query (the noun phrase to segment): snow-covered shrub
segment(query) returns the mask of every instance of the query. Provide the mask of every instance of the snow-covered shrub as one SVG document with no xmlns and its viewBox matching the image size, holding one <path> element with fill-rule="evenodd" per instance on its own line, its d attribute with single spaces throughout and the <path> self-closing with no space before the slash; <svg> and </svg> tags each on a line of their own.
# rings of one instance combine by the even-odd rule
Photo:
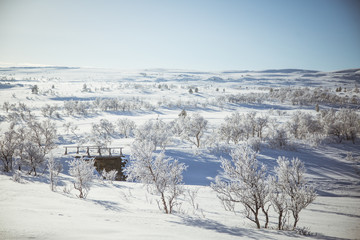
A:
<svg viewBox="0 0 360 240">
<path fill-rule="evenodd" d="M 69 116 L 73 116 L 77 115 L 82 116 L 87 116 L 92 107 L 90 103 L 91 102 L 79 101 L 75 101 L 71 100 L 69 101 L 65 101 L 64 104 L 64 109 L 65 113 L 69 115 Z"/>
<path fill-rule="evenodd" d="M 73 125 L 73 123 L 71 122 L 66 122 L 68 123 L 64 123 L 63 126 L 65 130 L 66 133 L 68 134 L 70 132 L 75 136 L 78 138 L 78 136 L 76 132 L 76 131 L 80 130 L 79 129 L 77 125 Z"/>
<path fill-rule="evenodd" d="M 325 136 L 324 135 L 319 133 L 318 134 L 314 133 L 316 134 L 312 134 L 312 136 L 307 140 L 309 141 L 307 141 L 309 145 L 316 147 L 323 143 L 323 142 L 325 138 Z"/>
<path fill-rule="evenodd" d="M 10 110 L 7 115 L 6 118 L 10 123 L 15 125 L 18 124 L 22 123 L 27 124 L 27 123 L 35 120 L 35 116 L 32 114 L 30 109 L 26 104 L 19 102 L 17 107 L 16 104 L 11 104 L 10 106 Z"/>
<path fill-rule="evenodd" d="M 47 117 L 52 118 L 52 117 L 57 114 L 55 114 L 58 108 L 57 106 L 52 106 L 48 104 L 45 105 L 45 106 L 41 108 L 41 111 L 44 117 Z"/>
<path fill-rule="evenodd" d="M 48 178 L 49 178 L 50 188 L 53 191 L 57 190 L 56 189 L 58 178 L 59 173 L 61 172 L 63 167 L 61 163 L 55 160 L 56 159 L 52 156 L 48 159 L 47 164 L 47 165 L 49 173 Z"/>
<path fill-rule="evenodd" d="M 199 191 L 199 188 L 198 188 L 194 190 L 188 189 L 187 188 L 186 193 L 185 197 L 189 199 L 188 200 L 190 204 L 193 208 L 193 210 L 197 210 L 199 209 L 199 205 L 196 201 L 197 196 Z"/>
<path fill-rule="evenodd" d="M 111 170 L 107 172 L 104 168 L 103 171 L 101 173 L 102 178 L 108 181 L 112 184 L 115 180 L 118 173 L 118 171 L 116 170 Z"/>
<path fill-rule="evenodd" d="M 258 137 L 252 137 L 248 139 L 247 142 L 248 146 L 252 148 L 254 151 L 259 152 L 260 152 L 261 148 L 261 139 Z"/>
<path fill-rule="evenodd" d="M 229 144 L 219 140 L 218 132 L 214 132 L 211 134 L 207 135 L 205 139 L 204 144 L 211 153 L 215 154 L 230 153 L 234 146 L 234 145 Z"/>
<path fill-rule="evenodd" d="M 300 235 L 305 236 L 315 236 L 316 234 L 312 232 L 311 232 L 309 227 L 304 227 L 298 228 L 299 227 L 295 228 L 295 232 Z"/>
<path fill-rule="evenodd" d="M 22 172 L 19 170 L 15 170 L 12 176 L 12 180 L 15 182 L 21 183 L 22 181 Z"/>
<path fill-rule="evenodd" d="M 126 138 L 130 137 L 132 136 L 135 129 L 136 129 L 136 125 L 135 122 L 127 118 L 121 118 L 123 119 L 119 119 L 116 123 L 117 127 L 117 129 L 120 135 L 122 135 Z"/>
<path fill-rule="evenodd" d="M 74 158 L 73 160 L 69 162 L 69 167 L 70 167 L 69 171 L 70 175 L 74 178 L 74 188 L 79 191 L 79 193 L 78 197 L 81 198 L 86 198 L 90 189 L 92 182 L 95 177 L 95 168 L 94 164 L 96 160 L 92 159 Z"/>
<path fill-rule="evenodd" d="M 267 140 L 271 148 L 284 148 L 288 146 L 288 139 L 286 131 L 280 127 L 279 129 L 274 129 L 271 131 L 271 135 L 269 136 Z"/>
<path fill-rule="evenodd" d="M 277 189 L 282 195 L 286 194 L 286 203 L 287 209 L 291 212 L 294 219 L 293 229 L 295 229 L 299 220 L 299 213 L 311 203 L 315 200 L 316 194 L 314 188 L 310 186 L 308 182 L 305 178 L 305 168 L 303 163 L 297 158 L 293 158 L 291 161 L 284 157 L 279 157 L 277 160 L 278 167 L 275 167 L 276 178 L 276 183 Z"/>
<path fill-rule="evenodd" d="M 92 103 L 93 107 L 98 110 L 103 111 L 123 111 L 121 112 L 136 110 L 143 109 L 150 110 L 154 110 L 155 106 L 146 101 L 143 100 L 138 97 L 134 97 L 132 98 L 121 99 L 119 98 L 104 98 L 106 99 L 99 98 L 95 99 Z"/>
<path fill-rule="evenodd" d="M 170 158 L 166 158 L 164 152 L 156 155 L 152 154 L 155 147 L 152 142 L 144 141 L 139 142 L 135 142 L 132 147 L 131 159 L 125 170 L 129 181 L 137 181 L 148 185 L 148 190 L 152 193 L 159 194 L 160 196 L 162 208 L 166 214 L 172 214 L 173 208 L 177 203 L 176 201 L 177 197 L 183 193 L 182 172 L 187 168 L 184 164 Z"/>
<path fill-rule="evenodd" d="M 10 111 L 8 110 L 16 111 L 16 104 L 11 104 L 7 101 L 6 100 L 3 104 L 3 110 L 7 113 Z"/>
<path fill-rule="evenodd" d="M 235 203 L 241 203 L 245 208 L 245 214 L 246 218 L 255 223 L 258 229 L 261 227 L 259 216 L 261 210 L 265 216 L 265 228 L 268 227 L 269 218 L 268 214 L 269 208 L 269 195 L 270 191 L 266 176 L 267 168 L 262 164 L 258 163 L 256 151 L 255 152 L 247 146 L 240 146 L 231 152 L 232 161 L 222 158 L 221 161 L 221 167 L 224 172 L 224 176 L 222 180 L 220 176 L 216 176 L 216 182 L 211 184 L 212 189 L 217 192 L 219 198 L 227 209 L 234 211 Z"/>
</svg>

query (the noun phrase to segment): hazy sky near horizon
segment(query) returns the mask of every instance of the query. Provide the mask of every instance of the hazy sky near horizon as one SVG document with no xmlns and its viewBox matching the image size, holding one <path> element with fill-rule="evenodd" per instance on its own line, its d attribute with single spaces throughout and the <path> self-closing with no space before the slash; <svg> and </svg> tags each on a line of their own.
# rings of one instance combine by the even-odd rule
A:
<svg viewBox="0 0 360 240">
<path fill-rule="evenodd" d="M 167 68 L 209 70 L 258 70 L 278 68 L 298 68 L 328 71 L 360 67 L 360 0 L 354 0 L 180 0 L 120 0 L 116 1 L 106 0 L 51 1 L 43 0 L 0 0 L 0 62 L 15 64 L 24 63 L 69 66 L 83 66 L 128 69 L 155 68 Z"/>
</svg>

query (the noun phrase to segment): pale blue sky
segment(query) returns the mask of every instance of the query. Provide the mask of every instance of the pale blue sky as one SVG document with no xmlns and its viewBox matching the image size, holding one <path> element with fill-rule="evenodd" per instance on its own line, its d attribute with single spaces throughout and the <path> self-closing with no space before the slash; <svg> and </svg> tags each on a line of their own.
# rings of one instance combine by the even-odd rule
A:
<svg viewBox="0 0 360 240">
<path fill-rule="evenodd" d="M 161 0 L 157 1 L 147 0 L 110 1 L 102 0 L 96 1 L 0 0 L 0 62 L 19 64 L 24 63 L 70 66 L 85 66 L 127 69 L 152 68 L 167 68 L 209 70 L 260 70 L 274 68 L 301 68 L 327 71 L 360 67 L 360 0 L 338 0 L 222 0 Z"/>
</svg>

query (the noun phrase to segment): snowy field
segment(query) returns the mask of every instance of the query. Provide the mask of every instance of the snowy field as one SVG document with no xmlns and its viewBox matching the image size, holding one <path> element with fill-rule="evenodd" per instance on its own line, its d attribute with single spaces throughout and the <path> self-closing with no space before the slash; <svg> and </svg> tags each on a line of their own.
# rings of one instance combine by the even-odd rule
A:
<svg viewBox="0 0 360 240">
<path fill-rule="evenodd" d="M 292 239 L 360 239 L 360 139 L 359 107 L 360 103 L 360 69 L 335 72 L 324 72 L 290 69 L 283 70 L 208 72 L 157 69 L 126 71 L 117 70 L 57 67 L 0 67 L 0 139 L 12 128 L 19 129 L 30 119 L 41 122 L 49 120 L 56 128 L 55 145 L 45 158 L 52 156 L 64 166 L 55 191 L 50 190 L 46 162 L 37 164 L 36 175 L 15 156 L 14 171 L 0 173 L 0 239 Z M 237 205 L 236 212 L 226 211 L 210 185 L 221 172 L 220 157 L 230 159 L 229 153 L 236 145 L 249 143 L 259 151 L 258 160 L 267 166 L 269 175 L 273 175 L 277 157 L 282 156 L 289 158 L 298 157 L 305 164 L 307 180 L 316 188 L 317 199 L 301 212 L 298 227 L 308 230 L 309 236 L 304 236 L 295 231 L 277 231 L 277 215 L 271 211 L 269 228 L 256 229 L 256 225 L 244 217 L 242 205 Z M 130 159 L 132 145 L 137 136 L 135 131 L 140 128 L 150 120 L 163 122 L 171 134 L 164 143 L 165 155 L 171 157 L 188 166 L 183 175 L 185 191 L 179 198 L 173 214 L 164 214 L 158 207 L 158 196 L 149 193 L 142 183 L 116 181 L 112 183 L 95 179 L 86 199 L 79 199 L 70 174 L 68 163 L 74 157 L 65 154 L 64 146 L 94 145 L 121 146 L 126 159 Z M 267 118 L 261 135 L 256 129 L 256 137 L 248 137 L 251 132 L 243 133 L 236 143 L 221 132 L 228 118 L 238 112 L 246 122 L 253 113 L 254 119 Z M 197 147 L 193 137 L 174 134 L 172 127 L 183 109 L 188 115 L 199 114 L 208 122 Z M 358 117 L 355 123 L 346 127 L 346 136 L 333 130 L 344 122 L 340 115 L 342 111 L 346 114 L 350 112 Z M 131 120 L 136 126 L 127 138 L 119 131 L 119 119 Z M 12 180 L 17 164 L 22 164 L 21 178 L 18 183 Z M 114 128 L 107 131 L 99 127 L 104 120 Z"/>
</svg>

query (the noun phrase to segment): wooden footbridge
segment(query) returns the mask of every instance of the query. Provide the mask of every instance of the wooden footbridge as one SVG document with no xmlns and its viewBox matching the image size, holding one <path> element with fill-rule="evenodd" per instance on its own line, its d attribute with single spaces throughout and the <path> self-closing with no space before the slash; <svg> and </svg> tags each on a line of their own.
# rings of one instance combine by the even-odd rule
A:
<svg viewBox="0 0 360 240">
<path fill-rule="evenodd" d="M 117 170 L 118 172 L 117 177 L 116 175 L 116 180 L 125 181 L 126 177 L 123 172 L 123 170 L 127 161 L 124 156 L 122 152 L 123 147 L 110 147 L 88 146 L 65 146 L 65 155 L 70 155 L 76 158 L 83 158 L 85 159 L 94 158 L 95 162 L 95 166 L 98 172 L 101 173 L 101 171 L 105 169 L 105 171 Z"/>
</svg>

